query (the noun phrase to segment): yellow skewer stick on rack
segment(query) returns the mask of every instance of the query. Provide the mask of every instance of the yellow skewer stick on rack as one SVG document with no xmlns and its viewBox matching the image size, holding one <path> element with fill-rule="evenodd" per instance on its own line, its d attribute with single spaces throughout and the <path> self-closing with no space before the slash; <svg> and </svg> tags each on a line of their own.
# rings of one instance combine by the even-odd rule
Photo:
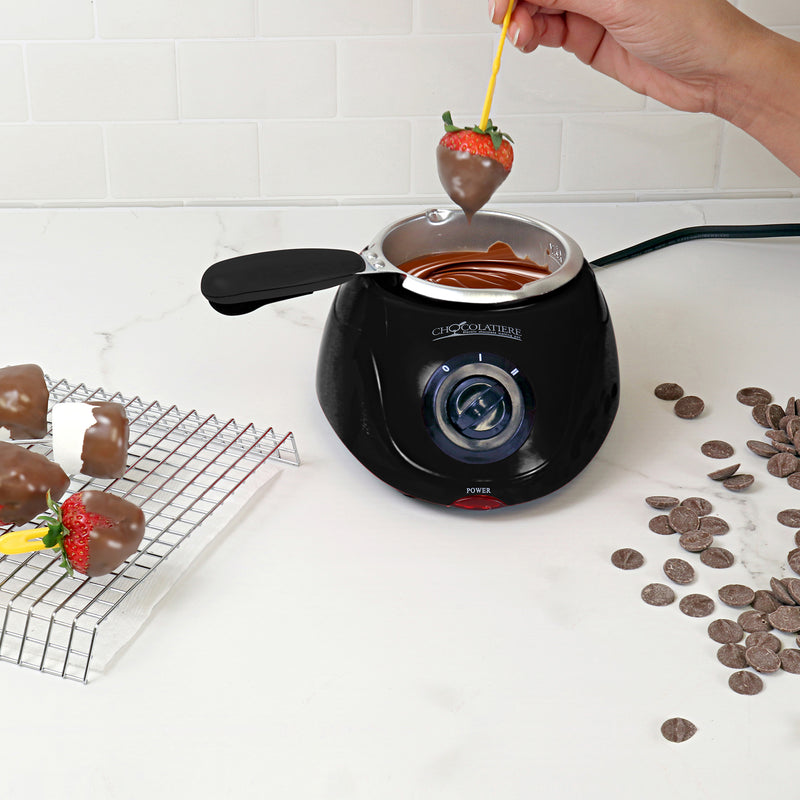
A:
<svg viewBox="0 0 800 800">
<path fill-rule="evenodd" d="M 41 528 L 37 529 L 25 529 L 13 531 L 0 536 L 0 553 L 9 555 L 33 552 L 40 550 L 47 549 L 41 538 L 48 533 L 49 528 Z"/>
<path fill-rule="evenodd" d="M 482 114 L 479 127 L 483 130 L 487 128 L 496 81 L 500 66 L 502 54 L 512 13 L 515 6 L 515 0 L 511 0 L 505 14 L 503 22 L 501 36 L 494 60 L 489 84 L 486 95 Z"/>
</svg>

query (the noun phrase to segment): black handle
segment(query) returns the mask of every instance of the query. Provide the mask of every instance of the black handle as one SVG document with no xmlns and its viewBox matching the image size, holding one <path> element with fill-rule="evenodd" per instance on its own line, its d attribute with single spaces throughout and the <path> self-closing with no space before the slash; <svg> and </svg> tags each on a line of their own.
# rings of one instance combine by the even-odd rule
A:
<svg viewBox="0 0 800 800">
<path fill-rule="evenodd" d="M 360 255 L 352 251 L 320 248 L 277 250 L 240 256 L 217 262 L 207 269 L 201 280 L 201 292 L 215 310 L 228 315 L 244 314 L 269 303 L 303 295 L 341 284 L 364 269 L 365 265 Z"/>
</svg>

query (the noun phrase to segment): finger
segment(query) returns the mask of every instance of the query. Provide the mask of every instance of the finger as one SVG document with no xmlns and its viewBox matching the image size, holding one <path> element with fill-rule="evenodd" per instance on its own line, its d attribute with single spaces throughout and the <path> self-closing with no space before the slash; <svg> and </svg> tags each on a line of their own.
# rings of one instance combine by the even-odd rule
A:
<svg viewBox="0 0 800 800">
<path fill-rule="evenodd" d="M 508 40 L 516 47 L 521 50 L 530 45 L 535 34 L 535 30 L 533 20 L 539 7 L 526 3 L 519 7 L 515 8 L 512 14 L 507 34 Z"/>
<path fill-rule="evenodd" d="M 492 22 L 498 25 L 502 25 L 510 0 L 489 0 L 489 8 L 490 18 Z M 516 5 L 515 14 L 521 9 L 532 15 L 536 11 L 537 7 L 534 3 L 528 2 L 528 0 L 518 0 Z"/>
</svg>

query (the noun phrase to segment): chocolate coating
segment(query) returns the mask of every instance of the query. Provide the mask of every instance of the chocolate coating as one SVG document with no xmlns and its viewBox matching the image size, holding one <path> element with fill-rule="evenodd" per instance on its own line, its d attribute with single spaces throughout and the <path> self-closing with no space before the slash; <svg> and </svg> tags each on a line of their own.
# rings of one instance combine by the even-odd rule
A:
<svg viewBox="0 0 800 800">
<path fill-rule="evenodd" d="M 42 370 L 38 365 L 25 364 L 0 368 L 0 427 L 6 427 L 9 431 L 11 439 L 38 439 L 47 435 L 47 415 L 49 395 Z"/>
<path fill-rule="evenodd" d="M 87 490 L 81 493 L 83 505 L 90 514 L 94 514 L 104 518 L 106 523 L 97 523 L 89 534 L 89 556 L 86 574 L 90 577 L 102 576 L 114 570 L 138 549 L 145 531 L 145 522 L 142 510 L 134 504 L 108 492 Z"/>
<path fill-rule="evenodd" d="M 96 422 L 85 433 L 81 457 L 83 461 L 81 473 L 90 477 L 103 478 L 117 478 L 122 476 L 125 472 L 129 442 L 129 424 L 124 406 L 114 402 L 90 402 Z"/>
<path fill-rule="evenodd" d="M 49 490 L 53 500 L 59 500 L 69 486 L 69 478 L 59 466 L 45 457 L 20 446 L 6 442 L 0 442 L 0 523 L 6 524 L 23 525 L 47 510 L 46 494 Z"/>
<path fill-rule="evenodd" d="M 488 202 L 494 193 L 505 180 L 509 173 L 498 161 L 484 156 L 479 156 L 463 151 L 456 151 L 439 144 L 436 149 L 438 174 L 442 185 L 449 197 L 462 208 L 468 219 Z"/>
</svg>

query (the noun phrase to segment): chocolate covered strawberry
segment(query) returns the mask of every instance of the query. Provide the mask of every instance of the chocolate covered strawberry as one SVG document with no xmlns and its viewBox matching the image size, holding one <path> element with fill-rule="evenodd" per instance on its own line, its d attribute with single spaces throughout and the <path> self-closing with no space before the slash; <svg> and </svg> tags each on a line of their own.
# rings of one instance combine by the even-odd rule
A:
<svg viewBox="0 0 800 800">
<path fill-rule="evenodd" d="M 108 492 L 87 490 L 73 494 L 60 505 L 50 500 L 51 516 L 42 520 L 49 530 L 42 538 L 42 544 L 48 548 L 60 548 L 62 552 L 62 566 L 71 574 L 75 571 L 91 577 L 104 575 L 114 570 L 136 551 L 143 538 L 145 527 L 144 515 L 140 508 L 132 503 Z"/>
<path fill-rule="evenodd" d="M 436 148 L 438 173 L 443 187 L 451 199 L 463 209 L 468 218 L 485 205 L 510 172 L 513 162 L 513 150 L 511 137 L 499 130 L 489 119 L 485 127 L 460 128 L 453 124 L 449 110 L 442 115 L 446 132 Z"/>
</svg>

